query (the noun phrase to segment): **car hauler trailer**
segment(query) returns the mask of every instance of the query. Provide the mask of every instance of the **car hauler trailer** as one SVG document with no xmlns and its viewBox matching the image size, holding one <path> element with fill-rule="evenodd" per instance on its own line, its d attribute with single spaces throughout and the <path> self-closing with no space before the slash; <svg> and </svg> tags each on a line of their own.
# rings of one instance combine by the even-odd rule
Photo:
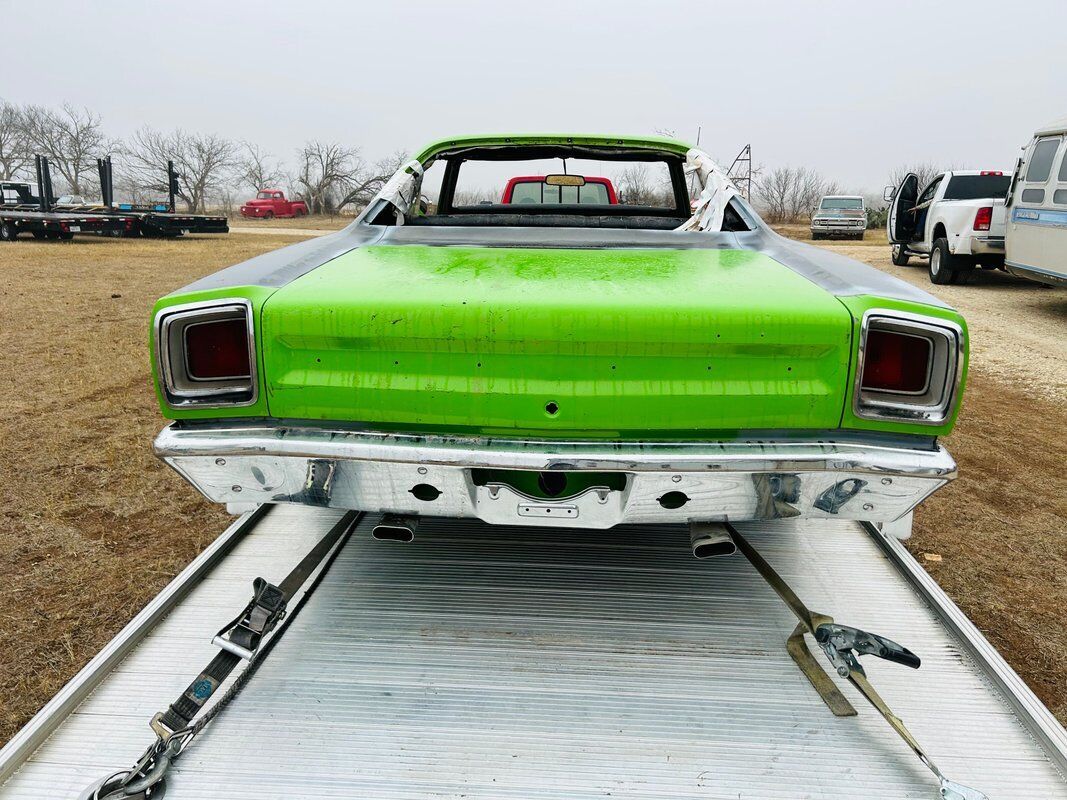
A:
<svg viewBox="0 0 1067 800">
<path fill-rule="evenodd" d="M 19 235 L 29 234 L 38 239 L 71 239 L 76 233 L 95 233 L 105 235 L 121 235 L 129 228 L 130 220 L 124 217 L 112 215 L 100 215 L 83 212 L 48 213 L 5 208 L 0 205 L 0 241 L 9 242 L 14 241 Z"/>
<path fill-rule="evenodd" d="M 53 210 L 50 198 L 52 189 L 46 159 L 36 156 L 37 182 L 40 189 L 40 196 L 33 195 L 28 182 L 14 180 L 0 181 L 0 241 L 15 241 L 21 234 L 29 234 L 38 239 L 71 239 L 77 233 L 92 233 L 108 235 L 121 235 L 130 230 L 133 222 L 129 216 L 106 213 L 98 213 L 85 209 Z"/>
<path fill-rule="evenodd" d="M 941 796 L 929 772 L 848 680 L 825 676 L 859 714 L 836 717 L 787 653 L 785 640 L 796 620 L 748 557 L 694 560 L 687 529 L 680 526 L 622 527 L 609 531 L 491 526 L 472 520 L 425 519 L 411 545 L 372 538 L 378 518 L 304 506 L 271 506 L 242 516 L 169 585 L 0 751 L 0 798 L 76 797 L 106 775 L 129 767 L 152 737 L 147 721 L 186 686 L 207 659 L 222 653 L 211 638 L 244 605 L 252 577 L 280 578 L 326 533 L 347 529 L 290 603 L 287 617 L 266 641 L 236 694 L 224 684 L 212 696 L 226 705 L 167 771 L 166 798 L 570 798 L 931 798 Z M 858 522 L 785 520 L 736 526 L 800 597 L 841 619 L 898 637 L 924 659 L 920 670 L 867 658 L 868 677 L 945 774 L 984 792 L 944 797 L 1067 798 L 1067 733 L 893 536 Z"/>
<path fill-rule="evenodd" d="M 168 201 L 145 205 L 129 203 L 115 203 L 114 197 L 112 163 L 110 157 L 97 160 L 101 192 L 101 205 L 55 206 L 56 210 L 71 212 L 90 212 L 100 214 L 120 215 L 133 221 L 126 235 L 140 236 L 150 238 L 175 238 L 187 234 L 224 234 L 229 232 L 228 223 L 226 216 L 176 213 L 176 199 L 178 175 L 171 160 L 167 164 L 167 179 Z M 48 169 L 47 160 L 42 159 L 44 171 Z"/>
</svg>

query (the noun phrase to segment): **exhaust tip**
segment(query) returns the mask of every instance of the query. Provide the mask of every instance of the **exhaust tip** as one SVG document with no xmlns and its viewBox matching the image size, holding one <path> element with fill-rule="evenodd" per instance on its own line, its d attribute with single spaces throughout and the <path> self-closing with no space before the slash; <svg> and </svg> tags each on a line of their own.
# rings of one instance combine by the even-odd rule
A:
<svg viewBox="0 0 1067 800">
<path fill-rule="evenodd" d="M 411 543 L 415 537 L 415 532 L 418 525 L 418 518 L 416 517 L 386 514 L 372 530 L 373 538 L 383 541 L 393 541 L 405 543 Z"/>
<path fill-rule="evenodd" d="M 724 523 L 710 522 L 690 522 L 690 537 L 692 554 L 695 558 L 702 559 L 730 556 L 736 553 L 737 549 L 736 543 Z"/>
</svg>

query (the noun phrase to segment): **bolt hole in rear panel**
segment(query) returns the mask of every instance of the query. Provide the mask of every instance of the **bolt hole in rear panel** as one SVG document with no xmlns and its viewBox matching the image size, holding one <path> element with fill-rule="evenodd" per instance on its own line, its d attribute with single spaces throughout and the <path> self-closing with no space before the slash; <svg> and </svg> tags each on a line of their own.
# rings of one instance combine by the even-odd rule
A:
<svg viewBox="0 0 1067 800">
<path fill-rule="evenodd" d="M 834 719 L 787 655 L 783 642 L 796 621 L 742 558 L 695 561 L 685 526 L 626 526 L 607 531 L 489 526 L 477 521 L 425 519 L 413 544 L 400 548 L 370 538 L 377 517 L 366 518 L 308 604 L 243 693 L 176 767 L 168 798 L 471 798 L 475 800 L 747 798 L 933 798 L 937 791 L 931 777 L 877 714 L 845 683 L 837 683 L 861 712 L 856 718 Z M 784 522 L 738 526 L 812 606 L 865 628 L 892 634 L 924 658 L 919 674 L 892 664 L 865 663 L 874 683 L 948 773 L 999 798 L 1064 797 L 1064 783 L 972 663 L 853 522 Z M 308 509 L 275 510 L 296 525 Z"/>
</svg>

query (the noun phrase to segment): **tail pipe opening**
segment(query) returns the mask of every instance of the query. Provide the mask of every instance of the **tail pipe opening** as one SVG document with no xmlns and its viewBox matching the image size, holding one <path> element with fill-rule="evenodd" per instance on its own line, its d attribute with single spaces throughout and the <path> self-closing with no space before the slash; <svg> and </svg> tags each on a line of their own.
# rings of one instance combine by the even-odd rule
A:
<svg viewBox="0 0 1067 800">
<path fill-rule="evenodd" d="M 697 522 L 690 522 L 690 539 L 693 556 L 699 559 L 728 556 L 733 555 L 737 550 L 737 546 L 731 534 L 723 522 Z"/>
<path fill-rule="evenodd" d="M 405 516 L 393 514 L 385 514 L 371 532 L 375 539 L 386 541 L 395 541 L 409 544 L 414 539 L 419 520 L 417 516 Z"/>
</svg>

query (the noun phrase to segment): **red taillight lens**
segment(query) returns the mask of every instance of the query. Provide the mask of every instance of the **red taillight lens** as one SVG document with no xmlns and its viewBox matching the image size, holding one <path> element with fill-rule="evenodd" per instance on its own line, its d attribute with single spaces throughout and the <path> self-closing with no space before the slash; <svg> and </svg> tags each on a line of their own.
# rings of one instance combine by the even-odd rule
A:
<svg viewBox="0 0 1067 800">
<path fill-rule="evenodd" d="M 922 337 L 881 330 L 870 330 L 867 336 L 861 385 L 863 389 L 917 394 L 923 392 L 926 388 L 932 351 L 932 341 Z"/>
<path fill-rule="evenodd" d="M 189 378 L 203 380 L 250 377 L 251 369 L 246 323 L 242 318 L 189 325 L 185 331 L 186 362 Z"/>
<path fill-rule="evenodd" d="M 991 207 L 982 207 L 977 210 L 973 226 L 973 230 L 986 231 L 990 230 L 993 209 Z"/>
</svg>

